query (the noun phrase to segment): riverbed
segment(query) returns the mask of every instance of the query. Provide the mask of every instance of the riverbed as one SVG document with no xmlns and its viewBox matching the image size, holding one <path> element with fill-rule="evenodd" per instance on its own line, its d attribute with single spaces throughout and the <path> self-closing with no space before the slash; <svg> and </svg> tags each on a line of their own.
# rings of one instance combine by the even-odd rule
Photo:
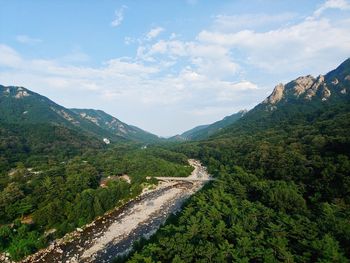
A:
<svg viewBox="0 0 350 263">
<path fill-rule="evenodd" d="M 55 242 L 45 249 L 41 250 L 35 254 L 28 257 L 22 261 L 23 263 L 42 262 L 63 262 L 67 263 L 82 262 L 111 262 L 116 256 L 128 253 L 132 247 L 133 242 L 137 241 L 142 237 L 148 237 L 154 233 L 166 220 L 170 214 L 175 213 L 179 211 L 183 202 L 201 188 L 206 182 L 210 180 L 210 176 L 200 162 L 192 159 L 188 161 L 194 168 L 193 173 L 182 181 L 178 178 L 172 182 L 171 177 L 158 184 L 156 188 L 144 193 L 135 199 L 95 220 L 94 222 L 78 230 Z"/>
</svg>

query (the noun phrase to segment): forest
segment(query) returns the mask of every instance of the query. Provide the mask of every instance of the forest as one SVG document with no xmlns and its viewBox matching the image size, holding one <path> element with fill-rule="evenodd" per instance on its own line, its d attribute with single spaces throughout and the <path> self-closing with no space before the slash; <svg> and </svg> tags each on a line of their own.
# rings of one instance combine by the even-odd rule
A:
<svg viewBox="0 0 350 263">
<path fill-rule="evenodd" d="M 172 152 L 155 146 L 143 149 L 140 144 L 129 143 L 117 145 L 103 150 L 91 149 L 64 162 L 56 157 L 52 159 L 48 158 L 46 163 L 42 162 L 33 169 L 31 159 L 24 162 L 16 161 L 14 167 L 2 173 L 1 180 L 0 205 L 0 251 L 6 251 L 10 254 L 12 259 L 18 260 L 46 246 L 51 241 L 90 222 L 107 211 L 122 204 L 140 194 L 142 189 L 156 183 L 155 179 L 146 180 L 146 177 L 163 176 L 187 176 L 194 169 L 188 165 L 187 158 L 184 154 Z M 117 177 L 126 173 L 131 178 L 131 183 L 121 179 L 107 181 L 107 187 L 100 187 L 100 181 L 111 176 Z M 33 160 L 39 159 L 41 155 L 33 156 Z"/>
<path fill-rule="evenodd" d="M 336 76 L 344 81 L 334 85 L 332 72 L 326 76 L 328 82 L 324 87 L 333 85 L 333 96 L 325 100 L 322 92 L 309 101 L 287 94 L 275 107 L 262 103 L 228 126 L 224 126 L 204 140 L 179 142 L 161 140 L 151 143 L 122 140 L 107 145 L 89 133 L 82 133 L 80 129 L 48 122 L 38 124 L 0 122 L 0 252 L 9 253 L 12 259 L 18 260 L 46 246 L 53 240 L 92 221 L 97 217 L 139 195 L 144 187 L 151 187 L 158 182 L 153 176 L 188 176 L 193 168 L 187 164 L 187 158 L 195 158 L 201 161 L 215 179 L 185 202 L 180 213 L 171 217 L 149 240 L 141 239 L 127 256 L 116 258 L 116 262 L 350 262 L 350 112 L 349 95 L 341 91 L 347 86 L 348 66 Z M 128 175 L 132 182 L 123 179 L 122 175 Z"/>
<path fill-rule="evenodd" d="M 331 107 L 317 108 L 307 114 L 291 114 L 282 110 L 273 114 L 267 119 L 243 120 L 206 141 L 169 146 L 171 149 L 202 160 L 217 179 L 188 201 L 180 215 L 172 218 L 149 240 L 142 240 L 134 246 L 134 251 L 128 258 L 116 258 L 115 262 L 309 262 L 349 262 L 350 258 L 350 141 L 349 132 L 350 124 L 349 103 L 340 103 Z"/>
</svg>

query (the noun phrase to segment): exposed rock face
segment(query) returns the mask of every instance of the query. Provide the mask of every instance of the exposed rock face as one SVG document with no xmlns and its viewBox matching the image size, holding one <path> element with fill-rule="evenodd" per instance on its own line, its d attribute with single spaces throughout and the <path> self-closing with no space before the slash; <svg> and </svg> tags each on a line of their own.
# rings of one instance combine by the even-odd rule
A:
<svg viewBox="0 0 350 263">
<path fill-rule="evenodd" d="M 283 84 L 281 83 L 274 88 L 274 89 L 271 95 L 265 99 L 263 103 L 268 104 L 275 104 L 281 100 L 283 98 L 284 90 L 285 89 Z"/>
<path fill-rule="evenodd" d="M 10 89 L 8 88 L 6 88 L 3 93 L 4 93 L 5 97 L 6 96 L 10 94 Z"/>
<path fill-rule="evenodd" d="M 325 85 L 322 91 L 322 100 L 326 100 L 331 96 L 331 92 Z"/>
<path fill-rule="evenodd" d="M 98 119 L 86 114 L 87 113 L 80 113 L 80 115 L 81 117 L 86 119 L 90 121 L 99 126 L 100 126 Z"/>
<path fill-rule="evenodd" d="M 22 88 L 18 88 L 17 90 L 17 94 L 15 96 L 16 99 L 19 99 L 25 97 L 30 96 L 30 95 L 27 91 Z"/>
<path fill-rule="evenodd" d="M 340 97 L 345 98 L 349 95 L 350 75 L 350 58 L 349 58 L 336 68 L 325 75 L 320 75 L 316 78 L 310 75 L 298 77 L 298 78 L 284 85 L 279 83 L 274 89 L 271 95 L 266 98 L 262 103 L 264 110 L 268 111 L 272 111 L 278 108 L 281 102 L 290 102 L 295 103 L 298 101 L 301 103 L 314 100 L 319 101 L 328 101 L 333 95 L 335 100 Z"/>
<path fill-rule="evenodd" d="M 339 81 L 336 77 L 332 82 L 333 85 L 337 85 L 339 82 Z"/>
<path fill-rule="evenodd" d="M 75 120 L 70 114 L 63 110 L 60 110 L 53 107 L 50 107 L 51 109 L 52 110 L 68 121 L 75 125 L 79 125 L 79 121 Z"/>
<path fill-rule="evenodd" d="M 324 85 L 324 76 L 322 75 L 320 75 L 313 84 L 307 91 L 307 93 L 305 97 L 305 99 L 311 100 L 316 94 L 319 88 Z"/>
<path fill-rule="evenodd" d="M 315 80 L 315 78 L 310 75 L 306 76 L 303 76 L 298 78 L 294 81 L 293 81 L 295 85 L 294 88 L 294 94 L 295 96 L 299 96 L 302 94 L 312 86 Z"/>
</svg>

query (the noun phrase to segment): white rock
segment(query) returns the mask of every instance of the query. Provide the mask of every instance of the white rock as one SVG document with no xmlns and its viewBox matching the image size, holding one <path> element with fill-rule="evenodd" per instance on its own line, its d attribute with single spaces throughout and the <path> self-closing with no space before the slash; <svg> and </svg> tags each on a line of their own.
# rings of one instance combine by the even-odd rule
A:
<svg viewBox="0 0 350 263">
<path fill-rule="evenodd" d="M 337 85 L 339 82 L 337 78 L 335 78 L 332 82 L 333 85 Z"/>
<path fill-rule="evenodd" d="M 274 89 L 271 95 L 264 100 L 263 103 L 268 104 L 266 103 L 274 104 L 278 102 L 282 99 L 284 92 L 284 85 L 281 83 L 280 82 Z"/>
</svg>

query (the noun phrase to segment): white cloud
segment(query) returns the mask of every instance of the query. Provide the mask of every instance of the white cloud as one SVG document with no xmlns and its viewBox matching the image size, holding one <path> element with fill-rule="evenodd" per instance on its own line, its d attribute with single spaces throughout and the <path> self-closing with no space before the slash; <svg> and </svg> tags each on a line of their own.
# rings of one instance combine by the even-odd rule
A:
<svg viewBox="0 0 350 263">
<path fill-rule="evenodd" d="M 241 109 L 253 106 L 266 95 L 266 91 L 276 83 L 282 81 L 279 74 L 284 71 L 288 81 L 296 74 L 326 72 L 350 54 L 350 19 L 341 17 L 329 19 L 325 8 L 348 9 L 343 0 L 331 5 L 328 0 L 321 11 L 314 11 L 319 15 L 309 18 L 294 20 L 293 25 L 289 20 L 294 14 L 285 17 L 278 15 L 270 16 L 262 14 L 255 17 L 251 14 L 235 16 L 219 15 L 214 17 L 212 25 L 198 33 L 194 39 L 185 40 L 176 34 L 158 39 L 164 28 L 156 27 L 137 38 L 125 37 L 125 44 L 138 44 L 135 57 L 110 58 L 98 66 L 89 66 L 75 65 L 73 61 L 82 62 L 89 58 L 82 53 L 68 54 L 65 59 L 50 60 L 41 58 L 27 59 L 9 46 L 0 45 L 0 83 L 7 85 L 20 85 L 31 88 L 69 106 L 80 107 L 100 107 L 122 119 L 152 131 L 169 135 L 173 130 L 172 123 L 178 118 L 177 129 L 191 128 L 194 124 L 209 123 Z M 124 6 L 116 12 L 116 19 L 111 23 L 117 27 L 123 20 Z M 161 122 L 164 124 L 157 130 L 153 128 Z"/>
<path fill-rule="evenodd" d="M 181 61 L 191 66 L 199 73 L 213 79 L 231 78 L 236 75 L 240 68 L 238 64 L 234 62 L 231 56 L 229 48 L 227 48 L 221 45 L 207 43 L 203 43 L 196 41 L 191 41 L 187 42 L 178 40 L 160 40 L 147 48 L 143 46 L 139 53 L 139 58 L 143 59 L 146 61 L 159 61 L 160 58 L 178 62 Z"/>
<path fill-rule="evenodd" d="M 24 44 L 28 44 L 32 45 L 34 44 L 41 43 L 42 41 L 41 39 L 35 38 L 30 37 L 26 35 L 17 35 L 16 38 L 17 41 Z"/>
<path fill-rule="evenodd" d="M 269 14 L 252 14 L 230 15 L 218 15 L 214 17 L 213 25 L 212 28 L 217 31 L 224 32 L 234 32 L 238 30 L 255 29 L 264 27 L 269 26 L 280 26 L 287 22 L 291 21 L 296 15 L 293 13 L 284 13 L 278 14 L 273 15 Z"/>
<path fill-rule="evenodd" d="M 0 49 L 1 63 L 3 68 L 0 74 L 0 83 L 7 85 L 19 85 L 27 87 L 45 95 L 66 106 L 78 107 L 80 102 L 86 107 L 93 107 L 97 101 L 105 107 L 109 105 L 112 109 L 121 111 L 134 112 L 136 106 L 140 111 L 139 117 L 142 112 L 152 111 L 161 108 L 170 108 L 176 111 L 202 107 L 216 107 L 217 102 L 234 111 L 234 107 L 225 105 L 230 105 L 239 98 L 242 92 L 249 92 L 254 84 L 236 83 L 213 78 L 203 73 L 200 66 L 186 67 L 173 74 L 169 74 L 162 64 L 149 65 L 131 58 L 117 58 L 108 60 L 98 67 L 74 66 L 63 61 L 42 59 L 25 59 L 13 49 L 1 44 Z M 195 47 L 188 44 L 186 52 L 194 52 Z M 204 54 L 209 50 L 199 48 L 197 55 Z M 187 118 L 196 118 L 194 114 Z M 77 99 L 84 97 L 84 100 Z M 230 109 L 226 114 L 231 113 Z M 122 116 L 116 115 L 123 119 Z"/>
<path fill-rule="evenodd" d="M 124 38 L 124 42 L 127 46 L 128 45 L 135 43 L 135 39 L 131 37 L 128 36 Z"/>
<path fill-rule="evenodd" d="M 157 37 L 158 35 L 164 31 L 164 28 L 160 27 L 156 27 L 152 29 L 146 34 L 146 40 L 150 40 Z"/>
<path fill-rule="evenodd" d="M 315 71 L 320 70 L 321 73 L 324 69 L 319 61 L 339 61 L 339 58 L 346 58 L 350 52 L 350 21 L 348 20 L 334 22 L 324 18 L 309 20 L 311 19 L 307 19 L 297 24 L 276 29 L 264 32 L 256 32 L 252 30 L 244 30 L 234 33 L 225 33 L 203 30 L 198 36 L 199 41 L 213 45 L 217 45 L 231 49 L 238 49 L 242 51 L 246 54 L 246 63 L 251 64 L 272 72 L 277 70 L 280 72 L 284 71 L 299 72 L 307 68 L 311 68 Z"/>
<path fill-rule="evenodd" d="M 15 50 L 10 47 L 9 46 L 0 44 L 0 58 L 1 56 L 0 62 L 0 66 L 10 67 L 14 67 L 22 65 L 21 64 L 22 60 L 20 56 Z"/>
<path fill-rule="evenodd" d="M 333 9 L 346 10 L 350 10 L 350 4 L 348 1 L 344 0 L 327 0 L 314 12 L 314 16 L 317 17 L 319 17 L 322 13 L 328 9 Z"/>
<path fill-rule="evenodd" d="M 239 98 L 238 96 L 240 96 L 242 91 L 247 91 L 251 90 L 253 91 L 258 89 L 257 85 L 249 81 L 242 81 L 237 83 L 232 83 L 228 82 L 224 84 L 227 84 L 223 86 L 224 88 L 219 90 L 218 96 L 218 100 L 221 101 L 232 101 Z"/>
<path fill-rule="evenodd" d="M 122 7 L 116 10 L 115 11 L 115 17 L 113 21 L 111 22 L 111 26 L 113 27 L 117 27 L 121 24 L 124 19 L 124 12 L 127 7 L 128 6 L 123 5 Z"/>
</svg>

